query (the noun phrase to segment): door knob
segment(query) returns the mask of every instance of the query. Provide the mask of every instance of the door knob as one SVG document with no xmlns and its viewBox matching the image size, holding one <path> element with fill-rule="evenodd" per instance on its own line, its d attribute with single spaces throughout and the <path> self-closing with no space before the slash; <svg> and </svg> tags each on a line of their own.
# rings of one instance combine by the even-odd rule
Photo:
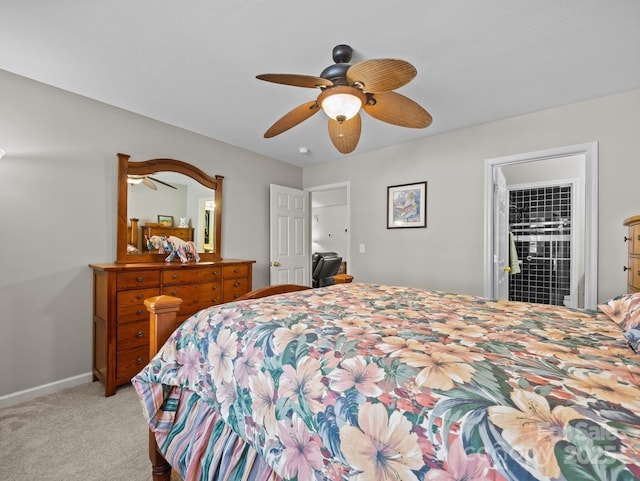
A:
<svg viewBox="0 0 640 481">
<path fill-rule="evenodd" d="M 279 267 L 280 265 L 281 264 L 277 261 L 273 262 L 270 264 L 275 267 Z"/>
<path fill-rule="evenodd" d="M 511 272 L 511 267 L 509 266 L 507 266 L 502 269 L 506 272 Z"/>
</svg>

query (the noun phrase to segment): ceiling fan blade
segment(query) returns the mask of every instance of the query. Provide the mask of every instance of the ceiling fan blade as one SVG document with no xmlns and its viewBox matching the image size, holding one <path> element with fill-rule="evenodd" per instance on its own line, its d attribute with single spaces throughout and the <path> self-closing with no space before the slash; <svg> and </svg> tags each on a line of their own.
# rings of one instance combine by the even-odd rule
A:
<svg viewBox="0 0 640 481">
<path fill-rule="evenodd" d="M 370 101 L 363 106 L 364 110 L 370 115 L 378 120 L 395 125 L 403 127 L 416 128 L 427 128 L 432 122 L 432 117 L 427 111 L 414 101 L 402 95 L 395 92 L 383 92 L 370 96 Z"/>
<path fill-rule="evenodd" d="M 302 87 L 309 88 L 318 88 L 322 86 L 328 87 L 333 86 L 333 82 L 329 80 L 320 77 L 292 74 L 262 74 L 256 76 L 257 79 L 280 84 Z"/>
<path fill-rule="evenodd" d="M 149 178 L 145 177 L 143 178 L 142 179 L 142 183 L 149 188 L 153 190 L 157 190 L 157 187 Z"/>
<path fill-rule="evenodd" d="M 357 83 L 362 84 L 364 92 L 375 93 L 394 90 L 406 84 L 414 78 L 417 74 L 415 67 L 411 64 L 403 60 L 395 59 L 373 59 L 356 64 L 348 68 L 346 76 L 350 84 Z"/>
<path fill-rule="evenodd" d="M 152 177 L 147 177 L 150 179 L 155 182 L 159 183 L 166 186 L 177 190 L 177 187 L 176 187 L 165 182 L 156 178 Z"/>
<path fill-rule="evenodd" d="M 359 141 L 361 130 L 361 118 L 359 114 L 356 114 L 353 118 L 340 123 L 330 117 L 328 127 L 330 139 L 338 151 L 344 154 L 351 153 L 356 147 Z"/>
<path fill-rule="evenodd" d="M 277 121 L 265 132 L 264 137 L 269 138 L 273 137 L 297 125 L 321 110 L 315 100 L 301 105 L 295 108 L 286 114 Z"/>
</svg>

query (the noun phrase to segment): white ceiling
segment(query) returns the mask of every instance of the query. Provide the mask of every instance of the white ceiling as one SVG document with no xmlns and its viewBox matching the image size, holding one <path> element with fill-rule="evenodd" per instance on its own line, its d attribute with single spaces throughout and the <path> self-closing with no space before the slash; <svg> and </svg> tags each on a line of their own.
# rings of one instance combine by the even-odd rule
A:
<svg viewBox="0 0 640 481">
<path fill-rule="evenodd" d="M 296 106 L 314 99 L 320 91 L 259 81 L 254 76 L 263 73 L 292 73 L 318 76 L 332 62 L 332 47 L 343 42 L 354 48 L 352 63 L 374 58 L 399 58 L 411 62 L 418 70 L 417 78 L 397 91 L 419 103 L 433 115 L 433 124 L 427 129 L 408 129 L 386 124 L 363 114 L 362 136 L 356 154 L 468 126 L 605 95 L 640 88 L 640 0 L 326 0 L 315 2 L 300 0 L 55 0 L 0 0 L 0 68 L 33 79 L 274 158 L 305 167 L 343 157 L 329 141 L 326 117 L 321 113 L 273 139 L 263 139 L 263 133 L 277 119 Z M 298 153 L 299 146 L 309 147 L 308 155 Z"/>
</svg>

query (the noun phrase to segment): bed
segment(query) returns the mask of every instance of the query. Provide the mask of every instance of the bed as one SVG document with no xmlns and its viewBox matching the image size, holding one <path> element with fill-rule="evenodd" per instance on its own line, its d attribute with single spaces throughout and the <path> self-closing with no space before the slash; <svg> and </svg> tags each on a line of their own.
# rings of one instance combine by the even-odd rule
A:
<svg viewBox="0 0 640 481">
<path fill-rule="evenodd" d="M 184 480 L 407 481 L 640 480 L 640 356 L 637 352 L 640 296 L 621 296 L 602 305 L 599 311 L 486 299 L 414 288 L 355 283 L 299 291 L 220 305 L 198 312 L 175 330 L 154 359 L 132 380 L 150 426 L 154 479 L 169 479 L 153 457 L 164 459 Z"/>
</svg>

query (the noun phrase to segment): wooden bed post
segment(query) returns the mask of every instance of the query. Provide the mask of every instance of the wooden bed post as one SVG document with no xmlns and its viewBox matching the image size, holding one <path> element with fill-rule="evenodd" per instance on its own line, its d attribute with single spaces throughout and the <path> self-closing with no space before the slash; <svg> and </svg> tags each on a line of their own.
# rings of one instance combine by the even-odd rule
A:
<svg viewBox="0 0 640 481">
<path fill-rule="evenodd" d="M 158 351 L 176 328 L 176 315 L 180 307 L 182 300 L 178 298 L 164 295 L 146 299 L 144 303 L 150 313 L 150 359 L 153 358 Z M 170 481 L 171 473 L 172 468 L 158 449 L 156 439 L 153 432 L 149 430 L 149 456 L 152 466 L 152 477 L 153 481 Z"/>
<path fill-rule="evenodd" d="M 180 298 L 164 295 L 144 299 L 144 303 L 150 313 L 150 346 L 149 351 L 150 359 L 152 359 L 176 328 L 176 315 L 182 302 Z"/>
</svg>

